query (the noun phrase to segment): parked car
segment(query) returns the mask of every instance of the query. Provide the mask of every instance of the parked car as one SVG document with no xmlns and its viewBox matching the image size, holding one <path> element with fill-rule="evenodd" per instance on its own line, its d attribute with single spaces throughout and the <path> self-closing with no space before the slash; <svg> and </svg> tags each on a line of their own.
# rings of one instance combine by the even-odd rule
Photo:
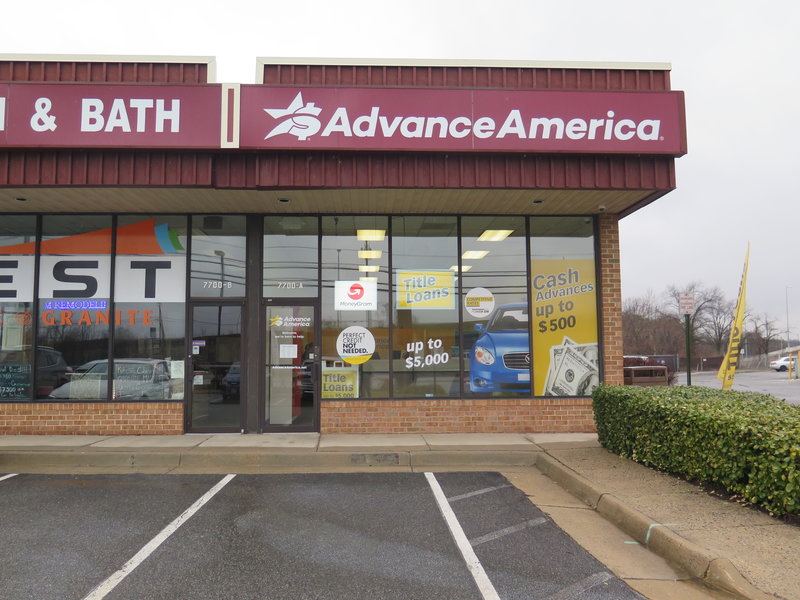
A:
<svg viewBox="0 0 800 600">
<path fill-rule="evenodd" d="M 72 374 L 72 370 L 65 360 L 61 352 L 51 347 L 45 346 L 36 346 L 36 398 L 45 398 L 56 388 L 67 382 Z M 30 373 L 31 364 L 33 359 L 30 346 L 11 348 L 0 350 L 0 365 L 12 365 L 20 369 L 24 372 Z M 31 384 L 29 375 L 25 378 L 16 380 L 18 385 L 27 379 L 27 383 L 20 385 L 18 392 L 23 396 L 29 394 L 27 386 Z"/>
<path fill-rule="evenodd" d="M 794 369 L 794 358 L 790 356 L 786 356 L 770 362 L 770 368 L 774 369 L 779 372 L 785 371 L 790 368 Z"/>
<path fill-rule="evenodd" d="M 531 388 L 530 379 L 531 357 L 529 343 L 529 321 L 527 304 L 516 303 L 498 306 L 489 317 L 486 325 L 476 323 L 475 328 L 480 334 L 470 352 L 470 360 L 469 383 L 471 392 L 486 393 L 506 391 L 523 392 L 529 393 Z"/>
<path fill-rule="evenodd" d="M 223 396 L 223 402 L 239 402 L 240 398 L 240 391 L 241 373 L 240 362 L 236 361 L 231 364 L 221 381 L 220 386 Z"/>
<path fill-rule="evenodd" d="M 114 365 L 113 398 L 125 400 L 136 399 L 170 399 L 170 376 L 167 361 L 158 359 L 116 359 Z M 101 360 L 96 362 L 77 378 L 53 390 L 49 397 L 56 399 L 105 399 L 107 395 L 108 377 L 108 360 Z"/>
</svg>

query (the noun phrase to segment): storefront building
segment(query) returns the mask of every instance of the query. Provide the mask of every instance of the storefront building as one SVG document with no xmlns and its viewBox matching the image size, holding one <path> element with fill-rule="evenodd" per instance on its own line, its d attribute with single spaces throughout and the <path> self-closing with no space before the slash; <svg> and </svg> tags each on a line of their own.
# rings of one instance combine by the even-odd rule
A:
<svg viewBox="0 0 800 600">
<path fill-rule="evenodd" d="M 618 220 L 675 188 L 674 159 L 686 152 L 683 94 L 670 89 L 668 65 L 332 61 L 259 59 L 256 85 L 216 84 L 213 58 L 29 57 L 0 55 L 0 434 L 174 434 L 186 432 L 532 432 L 593 430 L 590 392 L 599 383 L 622 384 L 621 302 Z"/>
</svg>

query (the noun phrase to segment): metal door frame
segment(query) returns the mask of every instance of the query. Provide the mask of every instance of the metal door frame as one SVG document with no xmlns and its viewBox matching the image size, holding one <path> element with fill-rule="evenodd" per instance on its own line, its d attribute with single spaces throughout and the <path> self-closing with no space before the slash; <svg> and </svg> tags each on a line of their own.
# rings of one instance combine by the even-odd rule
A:
<svg viewBox="0 0 800 600">
<path fill-rule="evenodd" d="M 321 351 L 322 347 L 320 315 L 321 310 L 319 298 L 264 298 L 260 307 L 261 338 L 260 361 L 259 412 L 259 419 L 260 431 L 266 433 L 291 432 L 320 432 L 321 369 Z M 266 421 L 266 398 L 267 392 L 266 385 L 266 346 L 270 338 L 270 333 L 266 321 L 267 307 L 312 307 L 314 315 L 313 333 L 316 347 L 314 363 L 314 405 L 312 413 L 313 423 L 309 426 L 279 425 L 269 425 Z"/>
<path fill-rule="evenodd" d="M 188 433 L 244 433 L 246 425 L 246 414 L 247 400 L 249 395 L 247 374 L 249 365 L 245 358 L 246 339 L 248 335 L 246 301 L 236 299 L 228 300 L 216 298 L 206 298 L 187 301 L 187 312 L 185 356 L 184 391 L 184 431 Z M 194 308 L 199 307 L 214 307 L 217 306 L 235 306 L 240 308 L 240 371 L 240 422 L 239 427 L 228 428 L 192 427 L 193 393 L 193 365 L 192 342 L 194 335 Z"/>
</svg>

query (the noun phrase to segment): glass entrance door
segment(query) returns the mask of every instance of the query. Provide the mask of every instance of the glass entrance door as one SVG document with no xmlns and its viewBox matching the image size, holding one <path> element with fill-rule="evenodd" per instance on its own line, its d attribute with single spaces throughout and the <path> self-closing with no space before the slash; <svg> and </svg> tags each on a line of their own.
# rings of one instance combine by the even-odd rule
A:
<svg viewBox="0 0 800 600">
<path fill-rule="evenodd" d="M 192 306 L 192 332 L 190 361 L 191 371 L 186 375 L 189 387 L 190 417 L 189 431 L 239 432 L 242 428 L 242 394 L 243 368 L 241 357 L 242 306 L 238 305 L 204 305 Z"/>
<path fill-rule="evenodd" d="M 319 359 L 316 335 L 317 309 L 315 305 L 294 305 L 267 305 L 266 310 L 266 326 L 267 330 L 265 354 L 265 429 L 274 430 L 292 429 L 312 432 L 317 427 L 317 406 Z"/>
</svg>

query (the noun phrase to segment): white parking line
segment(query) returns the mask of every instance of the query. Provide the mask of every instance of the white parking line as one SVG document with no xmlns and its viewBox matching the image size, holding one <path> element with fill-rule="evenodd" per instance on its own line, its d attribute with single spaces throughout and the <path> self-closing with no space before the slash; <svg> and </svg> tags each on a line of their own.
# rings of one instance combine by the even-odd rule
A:
<svg viewBox="0 0 800 600">
<path fill-rule="evenodd" d="M 496 491 L 504 488 L 511 487 L 510 483 L 499 486 L 484 488 L 478 490 L 455 496 L 449 497 L 448 501 L 452 503 L 453 502 Z"/>
<path fill-rule="evenodd" d="M 481 544 L 498 539 L 505 536 L 518 532 L 530 527 L 534 527 L 546 523 L 548 519 L 542 518 L 537 518 L 493 532 L 484 535 L 470 540 L 470 544 L 474 547 Z"/>
<path fill-rule="evenodd" d="M 0 478 L 0 482 L 11 478 L 18 475 L 19 474 L 8 474 L 4 476 L 1 476 Z"/>
<path fill-rule="evenodd" d="M 180 527 L 209 501 L 234 478 L 234 473 L 226 476 L 167 526 L 117 571 L 91 591 L 83 600 L 101 600 L 105 597 Z"/>
<path fill-rule="evenodd" d="M 441 513 L 447 524 L 459 550 L 484 600 L 501 600 L 498 594 L 476 555 L 445 495 L 433 473 L 426 472 L 425 475 Z"/>
<path fill-rule="evenodd" d="M 577 597 L 584 592 L 596 586 L 613 579 L 613 575 L 607 572 L 599 572 L 575 583 L 547 597 L 545 600 L 571 600 Z"/>
</svg>

